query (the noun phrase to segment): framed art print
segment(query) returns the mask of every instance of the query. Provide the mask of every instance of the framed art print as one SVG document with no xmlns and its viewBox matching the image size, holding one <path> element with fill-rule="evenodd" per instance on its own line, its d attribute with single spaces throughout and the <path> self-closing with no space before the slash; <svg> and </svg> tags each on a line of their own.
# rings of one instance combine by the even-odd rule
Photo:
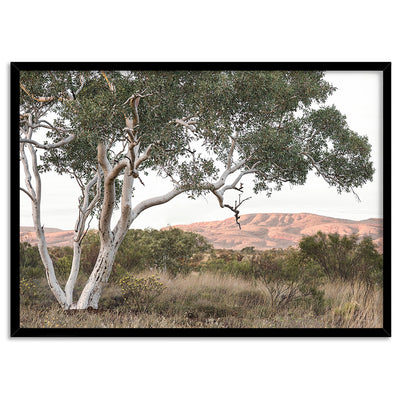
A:
<svg viewBox="0 0 400 400">
<path fill-rule="evenodd" d="M 379 63 L 11 63 L 11 199 L 13 222 L 11 228 L 11 336 L 391 336 L 390 206 L 391 64 Z"/>
</svg>

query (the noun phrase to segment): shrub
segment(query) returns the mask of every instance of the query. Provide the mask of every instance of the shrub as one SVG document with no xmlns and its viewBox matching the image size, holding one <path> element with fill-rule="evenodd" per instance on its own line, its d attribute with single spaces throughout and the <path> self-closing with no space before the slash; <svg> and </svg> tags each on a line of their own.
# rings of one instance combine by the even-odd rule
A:
<svg viewBox="0 0 400 400">
<path fill-rule="evenodd" d="M 300 241 L 299 246 L 303 254 L 309 257 L 318 263 L 329 278 L 340 278 L 340 279 L 354 282 L 360 280 L 370 285 L 375 283 L 382 284 L 383 261 L 382 257 L 377 251 L 375 246 L 370 237 L 363 238 L 360 242 L 356 235 L 342 237 L 338 234 L 325 234 L 319 231 L 316 235 L 305 237 Z"/>
<path fill-rule="evenodd" d="M 23 296 L 28 296 L 35 293 L 36 286 L 33 281 L 34 280 L 30 279 L 22 278 L 20 281 L 20 295 Z"/>
<path fill-rule="evenodd" d="M 37 296 L 37 289 L 36 285 L 32 279 L 28 279 L 24 277 L 20 279 L 20 300 L 22 304 L 28 304 L 35 300 Z"/>
<path fill-rule="evenodd" d="M 241 277 L 249 279 L 253 277 L 253 271 L 251 262 L 246 260 L 238 261 L 236 259 L 232 259 L 226 260 L 224 256 L 224 258 L 213 258 L 204 263 L 201 270 L 222 274 L 228 274 L 237 277 Z"/>
<path fill-rule="evenodd" d="M 97 259 L 100 248 L 100 240 L 98 234 L 94 231 L 88 231 L 83 241 L 82 246 L 81 261 L 80 266 L 80 270 L 84 275 L 89 276 L 91 273 Z"/>
<path fill-rule="evenodd" d="M 176 228 L 164 230 L 147 229 L 145 230 L 130 230 L 121 245 L 116 257 L 115 263 L 120 265 L 124 270 L 137 273 L 145 270 L 154 269 L 166 272 L 172 276 L 176 276 L 179 273 L 187 273 L 196 268 L 202 258 L 202 254 L 211 250 L 212 246 L 201 235 L 191 232 L 185 232 Z"/>
<path fill-rule="evenodd" d="M 154 300 L 157 297 L 162 293 L 166 286 L 154 275 L 147 277 L 138 278 L 133 276 L 132 274 L 128 274 L 119 280 L 119 286 L 121 287 L 126 305 L 140 312 L 144 312 L 148 311 Z"/>
<path fill-rule="evenodd" d="M 38 249 L 36 246 L 32 246 L 29 242 L 24 242 L 20 244 L 20 272 L 22 277 L 28 280 L 31 279 L 36 279 L 40 278 L 45 277 L 45 273 Z"/>
<path fill-rule="evenodd" d="M 262 283 L 266 290 L 270 299 L 271 306 L 273 310 L 277 310 L 296 300 L 310 298 L 315 300 L 321 303 L 323 296 L 323 292 L 317 289 L 322 282 L 323 278 L 322 272 L 318 264 L 310 259 L 305 257 L 298 251 L 293 249 L 288 250 L 276 250 L 266 251 L 259 256 L 254 256 L 252 262 L 255 279 Z"/>
<path fill-rule="evenodd" d="M 256 253 L 255 248 L 254 246 L 249 246 L 251 247 L 246 247 L 241 250 L 242 253 L 248 254 L 252 254 Z"/>
</svg>

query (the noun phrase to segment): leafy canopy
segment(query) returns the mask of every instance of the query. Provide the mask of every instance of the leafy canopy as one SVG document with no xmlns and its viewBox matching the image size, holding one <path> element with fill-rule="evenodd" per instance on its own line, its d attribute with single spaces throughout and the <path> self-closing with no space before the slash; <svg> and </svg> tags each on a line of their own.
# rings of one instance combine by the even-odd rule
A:
<svg viewBox="0 0 400 400">
<path fill-rule="evenodd" d="M 313 169 L 339 191 L 351 191 L 372 179 L 373 169 L 370 159 L 371 147 L 366 138 L 352 131 L 348 126 L 345 117 L 333 106 L 323 105 L 335 88 L 324 80 L 323 72 L 313 71 L 73 71 L 21 72 L 21 114 L 33 111 L 44 116 L 50 112 L 57 114 L 54 125 L 58 130 L 49 130 L 46 137 L 49 142 L 60 140 L 73 132 L 76 139 L 62 147 L 46 151 L 43 160 L 42 170 L 54 169 L 58 172 L 72 175 L 87 183 L 97 169 L 97 145 L 99 141 L 108 143 L 107 157 L 113 166 L 126 156 L 120 151 L 126 142 L 126 118 L 135 118 L 134 111 L 127 100 L 134 94 L 141 96 L 138 106 L 139 123 L 136 128 L 140 139 L 139 153 L 143 153 L 149 145 L 153 146 L 151 156 L 141 166 L 141 170 L 153 170 L 164 177 L 169 177 L 175 185 L 184 188 L 194 196 L 207 191 L 233 159 L 233 164 L 244 160 L 241 171 L 254 169 L 254 190 L 270 192 L 274 189 L 279 190 L 284 182 L 300 185 L 305 183 L 308 172 Z M 174 123 L 178 118 L 194 124 L 190 125 Z M 38 96 L 47 97 L 50 101 L 38 103 Z"/>
</svg>

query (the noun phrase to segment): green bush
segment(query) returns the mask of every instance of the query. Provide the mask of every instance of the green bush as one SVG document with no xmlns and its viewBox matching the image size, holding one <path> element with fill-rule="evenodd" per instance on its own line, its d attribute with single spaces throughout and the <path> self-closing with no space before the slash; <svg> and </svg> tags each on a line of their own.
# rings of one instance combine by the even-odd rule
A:
<svg viewBox="0 0 400 400">
<path fill-rule="evenodd" d="M 86 276 L 90 275 L 92 271 L 98 256 L 100 248 L 100 240 L 98 234 L 94 231 L 88 231 L 82 243 L 81 260 L 80 268 L 80 272 Z"/>
<path fill-rule="evenodd" d="M 255 279 L 263 284 L 269 297 L 272 310 L 277 310 L 285 306 L 294 301 L 301 299 L 318 299 L 319 303 L 324 294 L 317 289 L 323 281 L 323 275 L 320 266 L 312 260 L 302 255 L 299 251 L 292 249 L 286 250 L 272 250 L 263 252 L 261 255 L 252 257 L 252 266 Z"/>
<path fill-rule="evenodd" d="M 202 254 L 211 250 L 212 246 L 201 235 L 191 232 L 185 232 L 176 228 L 164 230 L 147 229 L 145 230 L 129 230 L 121 245 L 116 257 L 115 264 L 119 264 L 126 271 L 139 273 L 145 270 L 156 270 L 166 272 L 173 276 L 179 273 L 187 273 L 194 269 L 201 259 Z"/>
<path fill-rule="evenodd" d="M 370 237 L 365 237 L 360 241 L 356 235 L 346 236 L 341 236 L 338 234 L 326 234 L 319 231 L 316 235 L 305 237 L 300 241 L 299 246 L 302 253 L 317 262 L 322 268 L 325 274 L 330 278 L 339 278 L 343 280 L 354 282 L 359 279 L 369 285 L 377 283 L 382 285 L 383 273 L 383 257 L 377 252 L 376 247 Z"/>
<path fill-rule="evenodd" d="M 227 260 L 223 258 L 212 258 L 206 262 L 202 265 L 201 270 L 206 271 L 223 274 L 228 274 L 237 277 L 241 277 L 249 279 L 253 277 L 253 270 L 251 262 L 246 260 L 238 261 L 235 259 Z"/>
<path fill-rule="evenodd" d="M 19 247 L 20 251 L 20 270 L 21 278 L 28 279 L 37 279 L 45 277 L 44 267 L 43 266 L 37 246 L 32 246 L 27 242 L 22 242 Z"/>
</svg>

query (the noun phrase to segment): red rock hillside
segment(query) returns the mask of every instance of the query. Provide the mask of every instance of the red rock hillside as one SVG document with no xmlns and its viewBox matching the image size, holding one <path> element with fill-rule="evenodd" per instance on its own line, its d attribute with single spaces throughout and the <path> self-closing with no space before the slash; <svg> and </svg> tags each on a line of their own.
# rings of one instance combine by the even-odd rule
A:
<svg viewBox="0 0 400 400">
<path fill-rule="evenodd" d="M 234 217 L 219 221 L 194 223 L 189 225 L 179 225 L 173 226 L 186 231 L 197 232 L 205 237 L 217 248 L 222 248 L 239 250 L 243 248 L 252 246 L 261 250 L 276 248 L 286 248 L 292 246 L 296 246 L 303 235 L 312 235 L 320 231 L 327 233 L 338 233 L 342 235 L 358 234 L 360 237 L 371 236 L 379 251 L 383 252 L 383 220 L 375 218 L 359 221 L 334 218 L 305 213 L 292 214 L 282 213 L 276 213 L 270 214 L 244 214 L 240 218 L 241 230 L 237 225 Z"/>
<path fill-rule="evenodd" d="M 63 230 L 55 228 L 44 228 L 48 246 L 50 247 L 55 246 L 73 246 L 73 236 L 74 232 L 71 230 Z M 33 227 L 20 227 L 20 242 L 28 242 L 32 245 L 37 245 L 37 241 L 36 234 Z"/>
<path fill-rule="evenodd" d="M 312 235 L 319 231 L 330 233 L 336 232 L 342 235 L 357 234 L 361 237 L 370 235 L 381 253 L 383 249 L 383 219 L 370 219 L 359 221 L 340 219 L 304 213 L 294 214 L 279 213 L 265 214 L 243 214 L 240 219 L 241 231 L 236 223 L 234 217 L 219 221 L 194 223 L 189 225 L 179 225 L 173 226 L 186 231 L 197 232 L 206 238 L 217 248 L 222 248 L 240 250 L 245 247 L 253 247 L 257 249 L 284 248 L 297 245 L 303 235 Z M 53 228 L 45 228 L 45 233 L 49 246 L 72 246 L 73 231 L 65 231 Z M 33 246 L 37 244 L 36 236 L 32 227 L 20 227 L 20 241 L 29 241 Z"/>
</svg>

